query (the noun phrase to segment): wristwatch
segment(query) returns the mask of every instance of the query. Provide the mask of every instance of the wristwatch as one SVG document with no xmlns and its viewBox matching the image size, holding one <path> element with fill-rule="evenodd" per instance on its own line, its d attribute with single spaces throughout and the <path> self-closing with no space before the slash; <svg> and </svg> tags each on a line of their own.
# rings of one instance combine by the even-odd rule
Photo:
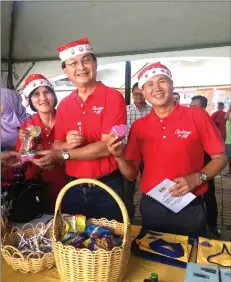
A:
<svg viewBox="0 0 231 282">
<path fill-rule="evenodd" d="M 62 159 L 66 161 L 66 160 L 70 159 L 70 156 L 69 152 L 65 149 L 63 149 L 62 155 Z"/>
<path fill-rule="evenodd" d="M 201 179 L 202 183 L 205 183 L 208 179 L 208 177 L 205 173 L 201 172 L 200 173 L 200 181 Z"/>
</svg>

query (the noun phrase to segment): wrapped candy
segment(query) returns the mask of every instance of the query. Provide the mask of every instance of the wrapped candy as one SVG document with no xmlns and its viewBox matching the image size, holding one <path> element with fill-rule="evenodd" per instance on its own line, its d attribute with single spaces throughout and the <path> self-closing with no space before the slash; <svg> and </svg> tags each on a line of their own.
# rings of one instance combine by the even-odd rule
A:
<svg viewBox="0 0 231 282">
<path fill-rule="evenodd" d="M 116 125 L 112 127 L 111 132 L 114 136 L 117 136 L 121 141 L 124 138 L 127 132 L 127 126 L 124 124 L 120 124 L 122 125 Z"/>
<path fill-rule="evenodd" d="M 66 234 L 61 241 L 65 246 L 71 246 L 75 247 L 78 251 L 79 249 L 86 248 L 92 251 L 95 251 L 99 249 L 103 249 L 108 251 L 112 249 L 117 246 L 121 246 L 122 242 L 121 236 L 113 234 L 113 229 L 105 226 L 99 226 L 95 224 L 88 224 L 86 227 L 86 220 L 85 216 L 81 215 L 64 215 L 63 219 L 65 223 L 65 228 Z"/>
<path fill-rule="evenodd" d="M 83 246 L 87 248 L 92 251 L 95 251 L 97 248 L 95 240 L 95 238 L 89 238 L 83 242 Z"/>
<path fill-rule="evenodd" d="M 105 235 L 110 234 L 111 232 L 110 228 L 106 227 L 103 227 L 92 224 L 91 224 L 89 225 L 88 225 L 85 231 L 86 235 L 89 237 L 101 237 Z"/>
<path fill-rule="evenodd" d="M 31 151 L 21 151 L 19 158 L 21 162 L 22 163 L 23 163 L 27 162 L 32 161 L 32 160 L 37 158 L 37 153 L 33 150 L 29 150 Z"/>
<path fill-rule="evenodd" d="M 86 227 L 86 217 L 82 215 L 67 215 L 63 217 L 65 224 L 65 233 L 74 232 L 76 232 L 83 233 Z"/>
<path fill-rule="evenodd" d="M 30 149 L 33 147 L 33 139 L 41 134 L 41 128 L 38 126 L 29 125 L 26 129 L 29 133 L 29 137 L 26 140 L 22 141 L 21 147 L 20 150 L 20 159 L 21 163 L 25 163 L 26 162 L 31 161 L 37 157 L 37 155 L 35 151 Z"/>
</svg>

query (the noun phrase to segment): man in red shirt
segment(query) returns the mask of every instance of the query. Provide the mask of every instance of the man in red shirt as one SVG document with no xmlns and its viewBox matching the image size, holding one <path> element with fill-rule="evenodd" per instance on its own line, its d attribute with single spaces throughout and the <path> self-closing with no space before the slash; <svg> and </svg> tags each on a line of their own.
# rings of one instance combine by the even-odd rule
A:
<svg viewBox="0 0 231 282">
<path fill-rule="evenodd" d="M 65 161 L 66 171 L 70 181 L 79 178 L 92 178 L 97 179 L 106 184 L 119 194 L 122 198 L 123 177 L 118 169 L 115 159 L 107 149 L 108 140 L 111 129 L 114 125 L 126 124 L 126 106 L 125 101 L 121 93 L 104 85 L 96 80 L 97 70 L 97 60 L 93 53 L 92 49 L 87 38 L 83 38 L 74 42 L 68 43 L 57 49 L 62 62 L 63 71 L 76 87 L 77 89 L 68 96 L 62 100 L 58 107 L 56 117 L 56 125 L 54 149 L 60 152 L 60 157 Z M 81 213 L 89 217 L 115 219 L 121 221 L 122 217 L 121 212 L 116 202 L 108 193 L 97 187 L 89 187 L 89 185 L 80 185 L 69 190 L 66 194 L 63 200 L 64 212 L 71 214 Z M 48 164 L 50 160 L 41 162 L 42 165 Z"/>
<path fill-rule="evenodd" d="M 224 112 L 225 107 L 223 102 L 219 102 L 218 105 L 218 110 L 211 115 L 212 118 L 219 128 L 220 131 L 224 141 L 225 141 L 226 137 L 226 122 L 225 115 L 226 117 L 226 112 Z"/>
<path fill-rule="evenodd" d="M 115 137 L 111 136 L 108 146 L 109 151 L 114 155 L 120 170 L 125 177 L 130 180 L 135 179 L 138 173 L 139 164 L 143 159 L 144 165 L 144 171 L 141 180 L 140 188 L 143 191 L 140 210 L 142 218 L 143 228 L 164 232 L 194 236 L 204 235 L 206 228 L 206 219 L 201 195 L 207 190 L 207 181 L 219 173 L 225 166 L 227 162 L 224 143 L 212 120 L 206 112 L 201 109 L 184 107 L 174 103 L 173 98 L 173 83 L 171 73 L 166 67 L 160 63 L 154 63 L 143 69 L 138 76 L 139 86 L 143 88 L 144 96 L 152 106 L 153 110 L 150 114 L 136 121 L 133 125 L 131 129 L 125 156 L 124 157 L 121 142 Z M 177 214 L 174 213 L 145 194 L 160 183 L 167 178 L 173 180 L 176 184 L 169 189 L 170 195 L 178 197 L 190 192 L 194 193 L 198 197 Z M 204 151 L 208 152 L 212 160 L 204 167 Z"/>
</svg>

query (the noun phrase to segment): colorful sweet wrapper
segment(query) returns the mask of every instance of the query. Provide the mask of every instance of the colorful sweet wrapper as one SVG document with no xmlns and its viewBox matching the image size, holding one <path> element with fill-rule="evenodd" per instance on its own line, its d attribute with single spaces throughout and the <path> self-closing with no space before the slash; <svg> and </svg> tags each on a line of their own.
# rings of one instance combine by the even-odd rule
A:
<svg viewBox="0 0 231 282">
<path fill-rule="evenodd" d="M 61 241 L 61 243 L 65 243 L 69 240 L 78 236 L 78 233 L 76 232 L 71 232 L 67 233 L 67 234 Z"/>
<path fill-rule="evenodd" d="M 86 217 L 83 215 L 67 215 L 63 217 L 64 220 L 66 225 L 65 228 L 65 233 L 73 232 L 77 232 L 82 233 L 85 231 L 86 225 Z"/>
<path fill-rule="evenodd" d="M 122 125 L 116 125 L 112 127 L 111 132 L 114 135 L 112 136 L 116 136 L 121 140 L 126 136 L 127 130 L 127 126 L 124 124 L 120 124 Z"/>
<path fill-rule="evenodd" d="M 78 215 L 75 215 L 76 225 L 76 232 L 83 233 L 85 231 L 86 227 L 86 216 L 80 214 L 76 214 Z"/>
<path fill-rule="evenodd" d="M 101 237 L 105 235 L 110 234 L 111 232 L 110 228 L 106 227 L 103 227 L 92 224 L 91 224 L 87 226 L 85 232 L 88 237 Z"/>
<path fill-rule="evenodd" d="M 100 238 L 95 238 L 95 242 L 98 248 L 101 248 L 107 251 L 112 250 L 113 248 L 112 242 L 111 241 L 110 236 L 105 235 L 107 236 Z"/>
<path fill-rule="evenodd" d="M 20 154 L 19 159 L 21 163 L 23 163 L 27 162 L 32 161 L 37 158 L 38 155 L 37 155 L 36 151 L 32 150 L 28 151 L 21 151 Z"/>
<path fill-rule="evenodd" d="M 97 248 L 95 241 L 95 238 L 89 238 L 83 242 L 83 246 L 87 248 L 92 251 L 95 251 Z"/>
</svg>

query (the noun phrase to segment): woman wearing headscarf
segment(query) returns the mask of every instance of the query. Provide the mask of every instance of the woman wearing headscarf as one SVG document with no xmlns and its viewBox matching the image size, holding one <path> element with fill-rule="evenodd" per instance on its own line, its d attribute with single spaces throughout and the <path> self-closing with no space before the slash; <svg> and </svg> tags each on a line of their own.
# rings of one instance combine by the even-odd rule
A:
<svg viewBox="0 0 231 282">
<path fill-rule="evenodd" d="M 40 128 L 41 132 L 39 136 L 33 140 L 33 146 L 31 149 L 38 151 L 51 150 L 54 139 L 54 133 L 56 113 L 55 108 L 57 104 L 57 97 L 51 84 L 45 77 L 40 74 L 32 74 L 27 78 L 23 87 L 23 103 L 26 107 L 29 105 L 31 109 L 37 113 L 27 120 L 20 128 L 19 136 L 17 144 L 17 151 L 20 151 L 22 141 L 26 140 L 29 135 L 28 126 L 36 126 Z M 64 165 L 60 164 L 47 168 L 43 168 L 42 173 L 40 168 L 33 163 L 28 163 L 26 174 L 26 178 L 33 178 L 39 171 L 43 179 L 48 184 L 48 198 L 47 213 L 51 213 L 54 212 L 55 203 L 59 192 L 66 185 L 66 179 Z"/>
<path fill-rule="evenodd" d="M 21 96 L 16 92 L 16 91 L 5 88 L 1 88 L 1 151 L 6 150 L 11 150 L 15 149 L 16 143 L 17 142 L 18 130 L 21 125 L 24 121 L 30 117 L 30 115 L 26 113 L 26 110 L 24 106 L 23 108 Z"/>
</svg>

